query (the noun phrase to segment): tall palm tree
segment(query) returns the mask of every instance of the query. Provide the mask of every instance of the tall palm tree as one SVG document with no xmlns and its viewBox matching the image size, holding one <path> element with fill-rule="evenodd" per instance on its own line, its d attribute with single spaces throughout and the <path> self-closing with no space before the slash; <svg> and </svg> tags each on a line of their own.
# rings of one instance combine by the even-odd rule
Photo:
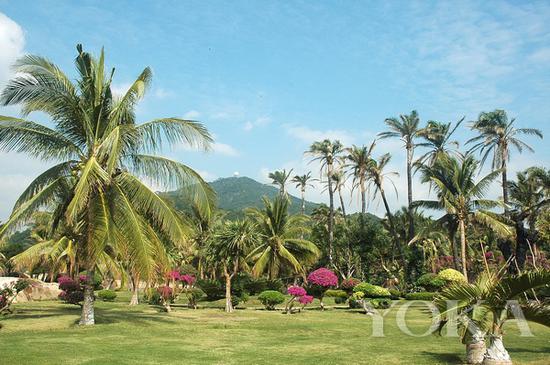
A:
<svg viewBox="0 0 550 365">
<path fill-rule="evenodd" d="M 497 110 L 490 112 L 482 112 L 479 116 L 477 120 L 473 122 L 471 128 L 479 133 L 479 135 L 470 139 L 466 144 L 473 144 L 471 151 L 479 150 L 482 157 L 481 164 L 483 165 L 486 159 L 492 154 L 492 170 L 499 169 L 502 175 L 502 187 L 504 207 L 505 214 L 507 213 L 509 201 L 507 177 L 507 163 L 510 158 L 510 151 L 512 146 L 516 148 L 520 154 L 524 149 L 533 152 L 533 148 L 518 137 L 521 135 L 532 135 L 543 139 L 542 131 L 532 128 L 514 128 L 515 118 L 509 120 L 505 110 Z"/>
<path fill-rule="evenodd" d="M 406 159 L 407 181 L 408 205 L 410 223 L 409 226 L 409 235 L 408 240 L 411 240 L 414 236 L 413 208 L 412 204 L 413 200 L 412 169 L 415 145 L 415 140 L 421 130 L 419 126 L 420 120 L 417 111 L 413 110 L 409 115 L 400 115 L 399 118 L 388 118 L 384 121 L 390 130 L 379 134 L 379 138 L 399 138 L 404 144 L 407 156 Z"/>
<path fill-rule="evenodd" d="M 260 244 L 249 253 L 248 258 L 254 262 L 252 272 L 256 277 L 266 272 L 271 280 L 276 278 L 282 269 L 289 269 L 297 274 L 305 275 L 305 266 L 311 264 L 319 257 L 319 250 L 315 244 L 302 238 L 307 229 L 304 223 L 308 220 L 304 215 L 289 216 L 288 211 L 289 200 L 285 197 L 279 196 L 272 201 L 266 198 L 263 199 L 264 209 L 251 209 L 247 212 L 257 226 Z"/>
<path fill-rule="evenodd" d="M 417 135 L 425 141 L 416 144 L 417 147 L 427 148 L 429 150 L 418 158 L 415 164 L 419 165 L 424 164 L 433 165 L 438 158 L 454 152 L 454 149 L 458 148 L 459 144 L 456 140 L 451 140 L 453 134 L 463 121 L 464 117 L 453 126 L 452 123 L 442 123 L 435 121 L 428 121 L 426 127 L 420 130 Z"/>
<path fill-rule="evenodd" d="M 342 193 L 342 189 L 344 186 L 346 181 L 346 177 L 345 173 L 341 170 L 335 170 L 331 176 L 332 183 L 334 184 L 334 189 L 338 194 L 343 217 L 344 217 L 344 221 L 346 218 L 346 213 L 344 201 Z"/>
<path fill-rule="evenodd" d="M 254 223 L 249 220 L 245 219 L 236 221 L 228 221 L 222 226 L 220 232 L 216 233 L 214 238 L 211 243 L 209 250 L 213 256 L 221 263 L 223 274 L 225 278 L 226 301 L 225 312 L 233 312 L 233 307 L 231 297 L 231 288 L 232 280 L 238 273 L 241 268 L 247 269 L 246 258 L 250 251 L 257 243 L 258 237 Z"/>
<path fill-rule="evenodd" d="M 277 170 L 273 172 L 269 173 L 268 177 L 272 180 L 272 184 L 275 185 L 279 186 L 280 192 L 281 195 L 285 195 L 287 194 L 286 189 L 286 185 L 292 173 L 293 169 L 287 172 L 286 169 L 282 169 L 284 170 Z"/>
<path fill-rule="evenodd" d="M 1 105 L 20 105 L 24 117 L 35 111 L 49 114 L 53 129 L 32 121 L 0 115 L 0 150 L 22 152 L 44 161 L 55 162 L 53 166 L 35 179 L 17 201 L 10 217 L 0 232 L 0 236 L 28 222 L 33 212 L 42 208 L 49 208 L 53 213 L 53 231 L 57 230 L 61 222 L 78 235 L 78 260 L 92 277 L 100 256 L 107 244 L 127 251 L 131 263 L 142 268 L 146 278 L 155 274 L 156 266 L 153 247 L 157 245 L 159 235 L 171 242 L 181 243 L 186 234 L 177 213 L 139 178 L 144 178 L 156 185 L 168 188 L 179 187 L 187 189 L 195 199 L 206 204 L 214 194 L 204 180 L 192 169 L 178 162 L 154 155 L 167 145 L 182 143 L 201 148 L 208 148 L 212 140 L 206 128 L 198 122 L 173 118 L 156 119 L 142 124 L 136 124 L 135 106 L 143 96 L 152 78 L 151 70 L 146 67 L 122 97 L 114 97 L 111 90 L 111 81 L 115 71 L 106 72 L 104 65 L 104 51 L 97 60 L 78 45 L 76 63 L 78 78 L 75 84 L 55 65 L 42 57 L 30 55 L 24 56 L 14 65 L 18 75 L 8 83 L 0 98 Z M 94 299 L 92 282 L 85 285 L 84 299 L 80 323 L 84 325 L 94 324 Z"/>
<path fill-rule="evenodd" d="M 367 177 L 374 188 L 374 195 L 379 194 L 383 202 L 388 220 L 392 236 L 393 235 L 395 244 L 398 246 L 400 257 L 402 264 L 405 265 L 405 253 L 401 241 L 398 236 L 393 217 L 385 194 L 384 185 L 385 180 L 388 180 L 393 186 L 397 196 L 397 190 L 390 176 L 399 176 L 399 174 L 394 171 L 386 172 L 385 169 L 391 160 L 391 155 L 387 152 L 376 160 L 372 158 L 367 171 Z"/>
<path fill-rule="evenodd" d="M 351 147 L 346 149 L 346 155 L 344 156 L 345 166 L 349 169 L 349 173 L 353 176 L 353 189 L 358 189 L 361 197 L 361 213 L 366 214 L 367 196 L 367 178 L 369 165 L 371 162 L 371 154 L 376 142 L 374 141 L 370 146 L 361 146 L 359 147 L 354 145 Z"/>
<path fill-rule="evenodd" d="M 503 326 L 508 319 L 515 317 L 517 313 L 523 314 L 526 320 L 541 324 L 550 327 L 550 305 L 527 301 L 522 297 L 529 291 L 550 284 L 550 271 L 540 271 L 538 272 L 529 272 L 516 276 L 502 277 L 498 274 L 488 273 L 483 274 L 472 284 L 465 282 L 456 282 L 439 293 L 433 301 L 441 315 L 452 312 L 463 314 L 462 319 L 465 323 L 463 341 L 467 346 L 469 363 L 498 364 L 512 364 L 511 359 L 503 344 Z M 473 349 L 485 347 L 484 338 L 488 334 L 491 343 L 484 353 L 472 354 Z M 446 323 L 442 322 L 439 329 Z"/>
<path fill-rule="evenodd" d="M 334 267 L 333 256 L 334 232 L 334 191 L 331 177 L 334 171 L 336 161 L 343 150 L 343 147 L 340 141 L 336 140 L 333 141 L 326 139 L 322 141 L 314 142 L 306 152 L 314 157 L 312 161 L 319 161 L 321 165 L 321 179 L 326 176 L 329 196 L 329 217 L 328 226 L 329 240 L 328 244 L 329 248 L 328 252 L 329 266 Z"/>
<path fill-rule="evenodd" d="M 299 188 L 301 193 L 301 215 L 305 214 L 305 198 L 306 188 L 309 187 L 313 187 L 312 183 L 310 182 L 314 180 L 311 175 L 311 171 L 306 174 L 302 175 L 295 175 L 292 179 L 291 181 L 296 184 L 296 188 Z"/>
<path fill-rule="evenodd" d="M 479 163 L 471 154 L 457 158 L 449 156 L 438 160 L 431 166 L 421 166 L 422 182 L 433 184 L 439 200 L 420 200 L 415 202 L 415 206 L 419 206 L 431 209 L 445 210 L 446 214 L 440 221 L 446 220 L 450 217 L 458 222 L 461 245 L 462 270 L 465 277 L 468 278 L 466 252 L 467 248 L 466 237 L 466 229 L 469 222 L 475 220 L 489 225 L 495 230 L 504 235 L 511 235 L 510 228 L 498 219 L 495 214 L 482 209 L 491 209 L 502 204 L 493 200 L 485 199 L 486 192 L 490 185 L 501 171 L 494 171 L 485 176 L 476 183 L 474 179 L 479 167 Z"/>
</svg>

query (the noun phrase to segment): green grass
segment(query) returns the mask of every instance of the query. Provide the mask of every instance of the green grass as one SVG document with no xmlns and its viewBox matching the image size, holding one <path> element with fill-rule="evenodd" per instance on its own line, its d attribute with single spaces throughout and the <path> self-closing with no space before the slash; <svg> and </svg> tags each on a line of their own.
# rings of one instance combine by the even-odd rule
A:
<svg viewBox="0 0 550 365">
<path fill-rule="evenodd" d="M 97 302 L 96 316 L 98 325 L 87 328 L 78 327 L 79 308 L 55 302 L 38 302 L 15 305 L 16 313 L 2 321 L 3 327 L 0 331 L 0 364 L 7 364 L 268 364 L 415 364 L 460 364 L 465 350 L 458 339 L 432 336 L 414 337 L 403 334 L 396 325 L 396 314 L 401 302 L 386 315 L 383 338 L 370 337 L 372 318 L 358 312 L 341 308 L 332 308 L 326 311 L 310 310 L 294 315 L 285 315 L 280 311 L 271 312 L 262 310 L 254 299 L 247 303 L 248 308 L 228 314 L 217 308 L 190 310 L 178 305 L 171 314 L 161 313 L 158 308 L 145 305 L 130 308 L 126 303 L 128 296 L 124 293 L 113 303 Z M 515 326 L 509 325 L 505 341 L 515 364 L 548 364 L 550 349 L 550 330 L 532 323 L 531 328 L 536 337 L 520 337 Z M 424 307 L 414 306 L 407 317 L 407 323 L 412 332 L 419 334 L 428 330 L 430 321 Z"/>
</svg>

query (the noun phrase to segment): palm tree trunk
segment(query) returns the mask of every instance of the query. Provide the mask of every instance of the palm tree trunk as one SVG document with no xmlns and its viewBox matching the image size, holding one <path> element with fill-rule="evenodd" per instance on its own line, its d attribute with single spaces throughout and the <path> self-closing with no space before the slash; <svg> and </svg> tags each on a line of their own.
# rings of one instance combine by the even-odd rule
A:
<svg viewBox="0 0 550 365">
<path fill-rule="evenodd" d="M 94 270 L 92 269 L 87 271 L 88 280 L 86 282 L 84 286 L 84 296 L 81 315 L 81 318 L 79 322 L 80 325 L 94 325 L 95 323 L 94 303 L 95 299 L 94 293 L 93 282 Z"/>
<path fill-rule="evenodd" d="M 346 218 L 346 214 L 344 202 L 341 192 L 340 188 L 339 187 L 338 191 L 340 203 L 342 211 L 342 213 L 345 220 Z"/>
<path fill-rule="evenodd" d="M 467 260 L 466 243 L 465 224 L 464 220 L 459 220 L 459 224 L 461 241 L 461 246 L 462 264 L 462 268 L 463 274 L 465 277 L 467 281 L 468 279 L 467 266 Z"/>
<path fill-rule="evenodd" d="M 389 205 L 386 198 L 384 190 L 381 185 L 382 184 L 378 184 L 378 188 L 380 192 L 385 208 L 387 214 L 390 227 L 393 236 L 401 257 L 401 262 L 404 268 L 406 264 L 404 251 L 401 243 L 397 234 L 397 232 L 394 224 L 393 217 L 390 210 Z"/>
<path fill-rule="evenodd" d="M 485 339 L 485 332 L 480 329 L 476 325 L 468 327 L 468 331 L 470 331 L 470 335 L 466 343 L 466 354 L 467 364 L 482 364 L 486 350 Z"/>
<path fill-rule="evenodd" d="M 413 204 L 412 187 L 412 172 L 413 146 L 411 145 L 407 145 L 407 171 L 408 205 L 409 224 L 408 231 L 408 242 L 414 238 L 415 230 L 414 226 L 413 209 L 412 202 Z"/>
<path fill-rule="evenodd" d="M 360 182 L 361 196 L 361 210 L 363 216 L 366 212 L 366 190 L 364 184 L 364 178 L 361 178 Z"/>
<path fill-rule="evenodd" d="M 301 189 L 301 214 L 304 215 L 305 213 L 305 186 L 302 186 Z"/>
<path fill-rule="evenodd" d="M 484 356 L 483 365 L 512 365 L 512 361 L 508 353 L 503 344 L 502 335 L 492 335 L 490 341 L 490 345 L 487 349 Z"/>
<path fill-rule="evenodd" d="M 503 149 L 502 154 L 502 161 L 501 165 L 502 171 L 502 179 L 503 201 L 505 205 L 504 210 L 504 214 L 508 215 L 508 202 L 509 204 L 507 177 L 507 153 L 506 149 Z"/>
<path fill-rule="evenodd" d="M 224 264 L 224 274 L 226 283 L 225 288 L 225 312 L 229 313 L 233 312 L 233 308 L 231 294 L 231 280 L 232 278 L 228 271 L 226 264 Z"/>
<path fill-rule="evenodd" d="M 456 235 L 457 227 L 455 222 L 451 220 L 448 224 L 448 228 L 450 243 L 453 255 L 453 265 L 455 270 L 459 270 L 459 262 L 458 264 L 459 255 L 458 248 L 456 244 Z"/>
<path fill-rule="evenodd" d="M 138 274 L 136 277 L 132 277 L 131 279 L 132 285 L 132 296 L 129 304 L 130 306 L 134 306 L 139 304 L 139 281 L 140 279 Z"/>
<path fill-rule="evenodd" d="M 328 232 L 329 237 L 328 242 L 328 253 L 329 265 L 332 269 L 334 267 L 333 260 L 333 248 L 334 234 L 333 230 L 334 218 L 334 198 L 333 194 L 334 192 L 332 188 L 332 178 L 331 180 L 332 172 L 332 163 L 328 163 L 327 166 L 328 192 L 329 190 L 329 209 Z"/>
</svg>

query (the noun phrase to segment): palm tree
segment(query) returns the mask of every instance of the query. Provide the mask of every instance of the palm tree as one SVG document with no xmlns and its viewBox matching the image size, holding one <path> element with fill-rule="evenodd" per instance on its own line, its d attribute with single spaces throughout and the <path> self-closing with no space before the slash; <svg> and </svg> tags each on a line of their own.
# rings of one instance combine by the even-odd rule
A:
<svg viewBox="0 0 550 365">
<path fill-rule="evenodd" d="M 329 248 L 328 253 L 329 265 L 334 268 L 333 257 L 334 231 L 334 194 L 335 190 L 333 189 L 331 177 L 334 171 L 334 165 L 343 149 L 341 142 L 337 140 L 333 141 L 326 139 L 319 142 L 314 142 L 306 152 L 314 157 L 312 161 L 319 161 L 321 164 L 321 181 L 323 176 L 326 176 L 329 195 L 329 215 L 328 228 L 329 240 L 328 244 Z"/>
<path fill-rule="evenodd" d="M 296 188 L 299 188 L 301 193 L 301 215 L 305 214 L 305 196 L 307 186 L 312 187 L 314 186 L 309 182 L 314 180 L 311 175 L 311 171 L 306 174 L 302 175 L 295 175 L 292 179 L 291 181 L 296 184 Z"/>
<path fill-rule="evenodd" d="M 293 169 L 287 172 L 286 169 L 282 169 L 284 170 L 277 170 L 271 173 L 269 173 L 268 177 L 272 180 L 272 184 L 275 185 L 279 186 L 280 192 L 281 195 L 285 195 L 287 194 L 286 189 L 286 185 L 292 173 Z"/>
<path fill-rule="evenodd" d="M 379 134 L 379 138 L 398 138 L 402 140 L 407 154 L 406 164 L 407 174 L 407 183 L 408 201 L 409 217 L 410 221 L 409 228 L 409 235 L 408 240 L 411 240 L 414 236 L 413 208 L 412 204 L 413 198 L 412 187 L 412 168 L 415 145 L 415 141 L 421 129 L 419 127 L 420 120 L 417 111 L 413 110 L 409 115 L 400 115 L 399 118 L 388 118 L 384 121 L 390 130 Z"/>
<path fill-rule="evenodd" d="M 367 176 L 369 165 L 371 162 L 371 154 L 376 142 L 374 141 L 370 146 L 363 146 L 359 147 L 354 145 L 350 148 L 345 149 L 347 153 L 344 157 L 346 164 L 345 166 L 348 168 L 350 173 L 353 177 L 353 189 L 359 189 L 361 197 L 361 212 L 364 216 L 366 212 L 367 198 L 366 194 L 367 190 Z"/>
<path fill-rule="evenodd" d="M 422 129 L 418 132 L 418 136 L 422 138 L 424 141 L 415 145 L 418 147 L 423 147 L 429 149 L 426 153 L 417 159 L 415 163 L 416 165 L 420 165 L 424 164 L 433 165 L 437 159 L 448 154 L 455 152 L 451 147 L 458 148 L 459 144 L 456 140 L 451 140 L 453 134 L 463 121 L 464 117 L 452 127 L 452 123 L 442 123 L 435 121 L 428 121 L 426 127 Z"/>
<path fill-rule="evenodd" d="M 345 173 L 341 170 L 335 170 L 331 176 L 332 183 L 334 184 L 334 190 L 339 193 L 338 194 L 343 217 L 344 217 L 344 221 L 346 218 L 346 214 L 344 201 L 342 193 L 342 189 L 344 186 L 346 181 L 346 177 Z"/>
<path fill-rule="evenodd" d="M 432 273 L 436 273 L 436 263 L 441 251 L 445 251 L 445 246 L 448 246 L 449 239 L 447 234 L 441 228 L 438 222 L 431 221 L 420 229 L 418 231 L 414 238 L 407 245 L 417 245 L 421 247 L 423 252 L 424 267 L 429 267 Z"/>
<path fill-rule="evenodd" d="M 420 200 L 415 202 L 415 206 L 420 206 L 430 209 L 445 210 L 446 214 L 440 221 L 448 220 L 451 216 L 457 222 L 460 231 L 461 247 L 462 269 L 464 276 L 468 279 L 466 249 L 466 228 L 469 222 L 473 219 L 489 225 L 495 230 L 504 235 L 509 235 L 511 232 L 508 226 L 498 220 L 495 214 L 482 209 L 490 209 L 500 205 L 497 201 L 486 199 L 484 197 L 488 188 L 501 171 L 497 170 L 485 176 L 476 183 L 473 176 L 478 172 L 479 163 L 472 155 L 466 155 L 458 158 L 447 156 L 436 161 L 433 166 L 422 166 L 420 170 L 422 175 L 422 183 L 432 183 L 439 200 Z"/>
<path fill-rule="evenodd" d="M 308 219 L 303 215 L 289 216 L 288 211 L 289 200 L 285 197 L 279 196 L 272 201 L 266 198 L 263 199 L 264 209 L 248 209 L 248 215 L 255 221 L 258 231 L 260 244 L 249 253 L 248 258 L 254 262 L 252 273 L 257 277 L 266 272 L 271 280 L 276 278 L 282 269 L 289 268 L 296 274 L 305 275 L 305 268 L 316 261 L 319 255 L 319 250 L 315 244 L 307 240 L 301 238 L 307 230 L 304 224 Z"/>
<path fill-rule="evenodd" d="M 241 268 L 247 268 L 245 260 L 250 251 L 257 243 L 257 235 L 256 228 L 251 220 L 246 220 L 230 221 L 226 222 L 215 236 L 209 248 L 212 255 L 221 263 L 226 285 L 226 299 L 225 312 L 233 312 L 233 307 L 231 297 L 231 286 L 232 280 L 237 274 Z"/>
<path fill-rule="evenodd" d="M 511 359 L 502 342 L 503 326 L 507 320 L 520 314 L 524 316 L 526 320 L 538 323 L 550 327 L 550 306 L 529 301 L 522 298 L 529 291 L 550 284 L 550 271 L 541 271 L 539 272 L 529 272 L 516 276 L 501 278 L 499 274 L 488 273 L 483 274 L 472 284 L 465 282 L 457 282 L 446 288 L 433 300 L 441 315 L 452 312 L 461 314 L 465 325 L 463 341 L 467 346 L 469 363 L 498 364 L 512 364 Z M 489 333 L 490 343 L 483 356 L 478 356 L 483 353 L 475 350 L 484 349 L 485 335 Z"/>
<path fill-rule="evenodd" d="M 391 155 L 387 153 L 378 158 L 377 160 L 372 159 L 368 166 L 367 174 L 367 178 L 374 187 L 374 195 L 379 194 L 383 202 L 388 220 L 392 236 L 393 235 L 395 243 L 398 247 L 401 261 L 404 266 L 405 264 L 405 255 L 403 247 L 398 235 L 394 221 L 386 196 L 384 188 L 384 181 L 389 180 L 393 186 L 397 196 L 397 190 L 390 176 L 400 176 L 396 171 L 386 172 L 385 169 L 391 160 Z"/>
<path fill-rule="evenodd" d="M 136 124 L 135 106 L 143 96 L 152 78 L 151 70 L 146 67 L 122 97 L 114 97 L 111 90 L 111 81 L 115 71 L 106 72 L 104 65 L 104 51 L 97 60 L 78 45 L 76 63 L 79 78 L 75 84 L 54 64 L 39 56 L 26 55 L 15 64 L 17 75 L 5 88 L 0 99 L 2 105 L 20 105 L 24 117 L 37 110 L 50 116 L 53 129 L 32 121 L 0 115 L 0 151 L 24 152 L 36 158 L 57 163 L 36 178 L 23 193 L 16 203 L 10 218 L 0 232 L 0 236 L 28 222 L 33 212 L 42 208 L 49 208 L 53 213 L 53 232 L 59 227 L 61 222 L 77 236 L 78 244 L 77 259 L 92 278 L 100 256 L 107 244 L 114 246 L 117 252 L 127 251 L 129 262 L 142 269 L 146 280 L 155 273 L 157 267 L 154 255 L 159 235 L 169 242 L 180 243 L 186 235 L 177 213 L 139 178 L 144 178 L 156 185 L 166 188 L 182 187 L 205 205 L 214 194 L 198 173 L 181 163 L 154 155 L 165 146 L 177 143 L 185 143 L 195 147 L 208 148 L 212 140 L 206 128 L 198 122 L 173 118 L 156 119 L 142 124 Z M 85 285 L 84 299 L 80 323 L 84 325 L 94 324 L 94 299 L 92 282 Z"/>
<path fill-rule="evenodd" d="M 505 214 L 507 213 L 509 201 L 507 177 L 507 163 L 510 158 L 510 149 L 513 145 L 520 154 L 524 149 L 533 152 L 533 148 L 519 138 L 520 135 L 531 135 L 543 138 L 542 131 L 532 128 L 514 128 L 515 117 L 509 120 L 505 110 L 496 110 L 491 112 L 482 112 L 479 116 L 477 121 L 474 121 L 471 128 L 479 133 L 479 135 L 470 139 L 466 144 L 473 143 L 471 151 L 479 150 L 482 157 L 481 164 L 483 165 L 486 159 L 492 154 L 492 170 L 499 169 L 502 175 L 502 187 L 504 207 Z"/>
</svg>

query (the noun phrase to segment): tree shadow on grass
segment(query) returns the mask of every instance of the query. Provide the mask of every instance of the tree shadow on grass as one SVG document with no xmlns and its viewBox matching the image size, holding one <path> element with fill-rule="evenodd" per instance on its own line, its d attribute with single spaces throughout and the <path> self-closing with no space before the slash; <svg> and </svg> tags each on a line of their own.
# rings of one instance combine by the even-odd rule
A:
<svg viewBox="0 0 550 365">
<path fill-rule="evenodd" d="M 160 311 L 157 313 L 145 313 L 138 311 L 131 310 L 125 311 L 119 308 L 115 309 L 104 308 L 98 309 L 96 307 L 95 314 L 96 324 L 109 324 L 125 322 L 129 324 L 142 325 L 148 325 L 154 322 L 161 322 L 165 324 L 175 324 L 180 320 L 190 319 L 192 318 L 178 317 L 169 317 L 167 314 Z"/>
<path fill-rule="evenodd" d="M 535 348 L 528 348 L 530 349 L 525 348 L 511 347 L 506 347 L 507 350 L 513 357 L 514 353 L 543 353 L 547 354 L 550 353 L 550 347 L 546 347 L 542 348 L 541 347 Z"/>
<path fill-rule="evenodd" d="M 439 353 L 426 351 L 422 351 L 422 354 L 430 357 L 435 361 L 439 363 L 452 364 L 463 364 L 464 362 L 462 358 L 457 354 L 455 353 Z"/>
</svg>

